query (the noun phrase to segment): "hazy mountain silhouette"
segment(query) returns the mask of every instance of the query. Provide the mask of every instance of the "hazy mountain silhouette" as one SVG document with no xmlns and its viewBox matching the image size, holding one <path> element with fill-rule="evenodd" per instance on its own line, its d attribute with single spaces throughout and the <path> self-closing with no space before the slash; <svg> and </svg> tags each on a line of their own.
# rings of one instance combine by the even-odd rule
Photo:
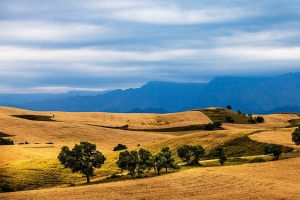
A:
<svg viewBox="0 0 300 200">
<path fill-rule="evenodd" d="M 111 91 L 93 96 L 69 96 L 66 98 L 37 101 L 16 106 L 21 108 L 44 111 L 44 110 L 59 111 L 94 111 L 117 112 L 155 112 L 159 111 L 160 113 L 169 112 L 174 112 L 192 109 L 209 107 L 213 106 L 224 107 L 229 104 L 233 107 L 233 110 L 240 110 L 245 113 L 265 113 L 273 110 L 277 112 L 284 111 L 288 107 L 300 106 L 300 73 L 289 73 L 274 77 L 218 77 L 214 79 L 207 84 L 201 83 L 182 83 L 160 82 L 150 82 L 141 87 L 136 89 L 118 90 Z"/>
</svg>

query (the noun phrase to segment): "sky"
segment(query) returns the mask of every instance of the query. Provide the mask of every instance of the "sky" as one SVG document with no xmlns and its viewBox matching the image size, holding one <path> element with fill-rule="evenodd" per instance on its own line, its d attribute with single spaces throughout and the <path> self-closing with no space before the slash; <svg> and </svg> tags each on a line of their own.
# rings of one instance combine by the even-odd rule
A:
<svg viewBox="0 0 300 200">
<path fill-rule="evenodd" d="M 300 0 L 265 0 L 224 0 L 220 1 L 210 0 L 199 1 L 181 0 L 154 0 L 150 1 L 142 0 L 129 1 L 111 0 L 86 0 L 82 1 L 66 0 L 0 0 L 0 93 L 60 93 L 72 90 L 80 90 L 99 91 L 115 89 L 138 88 L 150 81 L 190 82 L 205 83 L 219 76 L 274 76 L 291 72 L 300 72 Z"/>
</svg>

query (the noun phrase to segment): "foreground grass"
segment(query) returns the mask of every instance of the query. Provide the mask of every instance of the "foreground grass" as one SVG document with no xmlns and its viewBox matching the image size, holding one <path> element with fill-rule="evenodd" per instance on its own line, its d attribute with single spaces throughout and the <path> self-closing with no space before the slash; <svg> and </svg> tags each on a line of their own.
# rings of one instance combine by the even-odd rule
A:
<svg viewBox="0 0 300 200">
<path fill-rule="evenodd" d="M 66 185 L 73 185 L 79 182 L 86 182 L 86 177 L 79 173 L 72 173 L 70 169 L 64 168 L 59 162 L 57 158 L 48 158 L 46 159 L 40 159 L 20 161 L 10 163 L 6 164 L 0 166 L 0 183 L 8 185 L 16 191 L 30 190 L 35 189 L 40 189 L 59 186 Z M 117 153 L 112 153 L 104 156 L 108 157 L 104 165 L 100 169 L 96 169 L 95 172 L 96 177 L 92 177 L 94 178 L 108 176 L 114 173 L 118 172 L 117 166 L 114 164 L 117 159 Z"/>
</svg>

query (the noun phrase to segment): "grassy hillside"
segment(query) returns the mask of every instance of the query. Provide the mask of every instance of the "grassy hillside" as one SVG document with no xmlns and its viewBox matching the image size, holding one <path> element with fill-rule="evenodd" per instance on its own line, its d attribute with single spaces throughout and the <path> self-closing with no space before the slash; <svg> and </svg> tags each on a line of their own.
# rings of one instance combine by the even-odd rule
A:
<svg viewBox="0 0 300 200">
<path fill-rule="evenodd" d="M 175 155 L 177 149 L 184 144 L 201 145 L 209 152 L 215 147 L 221 144 L 226 146 L 227 153 L 235 151 L 237 145 L 253 153 L 248 155 L 255 155 L 259 146 L 257 140 L 261 143 L 276 143 L 292 147 L 296 146 L 287 138 L 294 129 L 286 128 L 289 120 L 297 120 L 300 116 L 289 114 L 265 115 L 266 122 L 262 124 L 245 124 L 241 121 L 233 124 L 223 124 L 224 130 L 205 131 L 201 130 L 175 130 L 179 127 L 195 126 L 206 124 L 228 115 L 238 118 L 243 118 L 235 113 L 224 109 L 207 110 L 203 111 L 207 116 L 198 111 L 193 111 L 169 114 L 134 114 L 88 113 L 42 112 L 36 112 L 4 107 L 0 107 L 0 131 L 2 135 L 13 140 L 16 145 L 8 146 L 0 146 L 0 150 L 3 152 L 0 162 L 0 182 L 8 184 L 16 190 L 23 190 L 52 187 L 62 187 L 86 181 L 80 174 L 72 174 L 69 169 L 64 169 L 59 163 L 57 157 L 63 145 L 71 148 L 82 141 L 88 141 L 97 145 L 97 149 L 108 158 L 102 168 L 95 171 L 96 176 L 92 179 L 101 180 L 118 171 L 116 164 L 119 152 L 113 152 L 113 147 L 119 143 L 124 144 L 131 150 L 142 148 L 148 149 L 153 153 L 157 153 L 165 146 L 169 146 Z M 102 126 L 119 127 L 127 124 L 128 130 L 108 128 Z M 253 141 L 249 143 L 238 139 L 249 135 Z M 173 131 L 158 132 L 157 129 L 164 129 Z M 148 131 L 136 131 L 144 128 Z M 239 154 L 231 154 L 240 156 L 246 152 Z M 184 170 L 180 174 L 184 178 Z M 30 144 L 18 145 L 26 142 Z M 235 141 L 233 145 L 230 141 Z M 177 157 L 177 162 L 181 162 Z"/>
</svg>

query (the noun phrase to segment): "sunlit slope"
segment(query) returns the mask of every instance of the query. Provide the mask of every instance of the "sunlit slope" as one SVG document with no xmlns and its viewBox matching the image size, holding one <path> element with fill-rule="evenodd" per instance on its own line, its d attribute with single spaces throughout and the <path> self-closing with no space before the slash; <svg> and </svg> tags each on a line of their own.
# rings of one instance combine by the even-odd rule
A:
<svg viewBox="0 0 300 200">
<path fill-rule="evenodd" d="M 126 181 L 67 188 L 58 188 L 11 193 L 4 193 L 0 194 L 0 198 L 7 199 L 53 199 L 54 195 L 56 199 L 148 199 L 299 199 L 300 193 L 298 186 L 300 183 L 300 174 L 295 172 L 299 170 L 300 158 L 286 160 L 280 160 L 276 162 L 272 162 L 221 167 L 203 168 L 196 168 L 179 172 L 165 176 L 161 176 L 150 178 L 131 180 Z"/>
<path fill-rule="evenodd" d="M 163 146 L 169 146 L 171 149 L 176 151 L 179 147 L 186 144 L 193 145 L 200 145 L 204 147 L 207 151 L 209 151 L 213 148 L 229 140 L 246 135 L 252 134 L 251 133 L 256 130 L 248 129 L 238 129 L 236 130 L 226 130 L 204 131 L 194 131 L 189 134 L 184 135 L 171 138 L 146 145 L 146 148 L 152 150 L 150 151 L 156 152 L 160 150 Z"/>
<path fill-rule="evenodd" d="M 74 113 L 54 112 L 55 117 L 53 119 L 60 121 L 69 122 L 74 122 L 82 124 L 89 124 L 102 126 L 113 127 L 118 127 L 126 125 L 130 128 L 134 129 L 157 128 L 179 127 L 193 125 L 206 124 L 211 123 L 211 120 L 205 115 L 201 112 L 197 111 L 189 111 L 185 112 L 166 114 L 139 114 L 141 113 L 134 114 L 130 113 L 126 114 L 122 113 L 99 113 L 95 112 L 79 113 Z"/>
<path fill-rule="evenodd" d="M 254 140 L 261 142 L 271 143 L 283 145 L 285 146 L 289 146 L 295 149 L 300 150 L 300 146 L 295 144 L 292 140 L 292 136 L 291 135 L 295 128 L 284 128 L 286 129 L 281 128 L 279 129 L 267 130 L 250 136 L 251 139 Z"/>
<path fill-rule="evenodd" d="M 2 155 L 1 163 L 6 163 L 12 161 L 32 159 L 57 157 L 62 146 L 66 145 L 72 147 L 81 141 L 88 141 L 96 144 L 98 149 L 102 151 L 112 151 L 113 147 L 120 143 L 127 145 L 130 148 L 135 148 L 138 144 L 142 146 L 163 140 L 169 139 L 173 137 L 172 135 L 163 133 L 131 131 L 107 128 L 103 128 L 99 126 L 109 126 L 113 127 L 127 124 L 131 127 L 145 127 L 149 128 L 162 127 L 170 127 L 185 126 L 197 124 L 202 124 L 212 122 L 205 115 L 200 112 L 187 112 L 161 115 L 151 114 L 123 114 L 101 113 L 75 113 L 53 112 L 36 112 L 12 108 L 0 107 L 0 132 L 7 134 L 12 135 L 11 139 L 15 142 L 15 146 L 1 146 L 1 151 L 6 153 Z M 11 115 L 37 115 L 50 116 L 54 121 L 35 121 L 14 117 Z M 28 145 L 17 145 L 28 141 Z M 50 142 L 54 144 L 45 144 Z"/>
</svg>

